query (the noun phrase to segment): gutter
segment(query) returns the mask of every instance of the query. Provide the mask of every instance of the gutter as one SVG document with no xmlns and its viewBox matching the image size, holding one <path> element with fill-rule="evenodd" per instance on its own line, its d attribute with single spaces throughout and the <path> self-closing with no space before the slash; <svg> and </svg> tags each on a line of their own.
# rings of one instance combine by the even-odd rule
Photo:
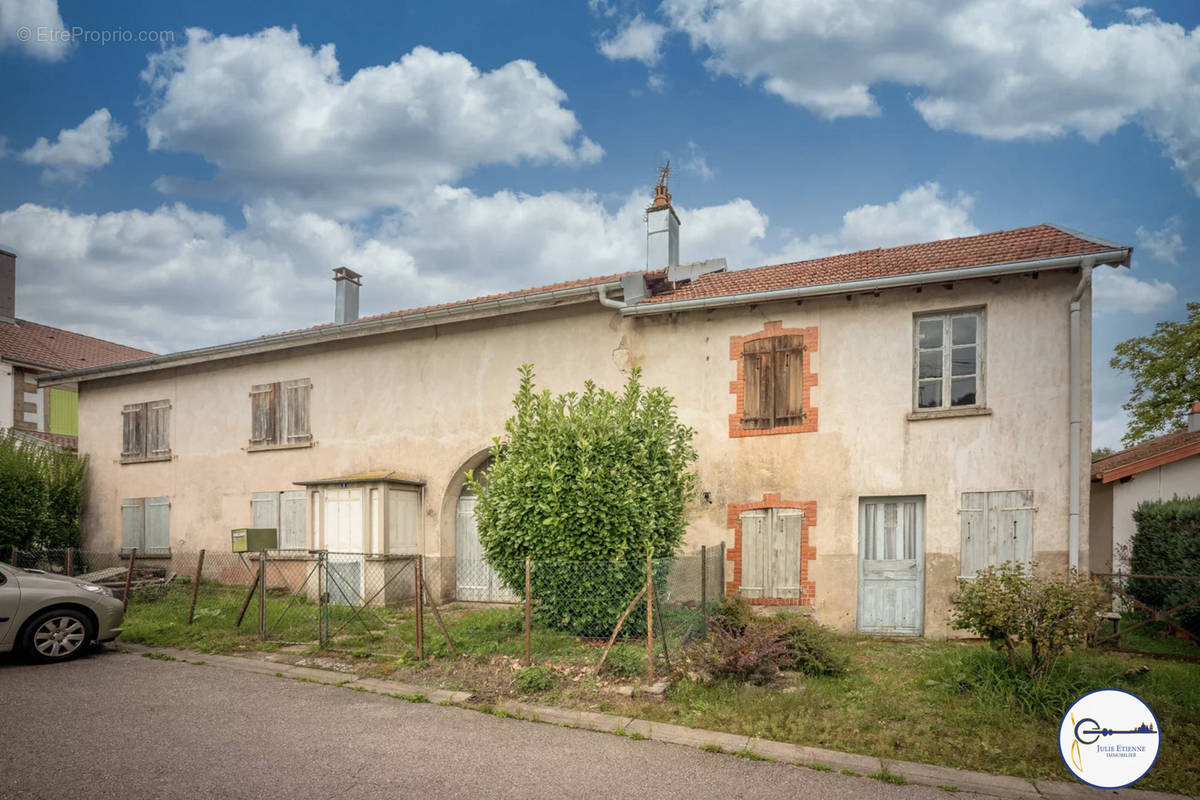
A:
<svg viewBox="0 0 1200 800">
<path fill-rule="evenodd" d="M 1132 249 L 1120 248 L 1084 255 L 1075 255 L 924 272 L 884 277 L 705 298 L 646 303 L 625 307 L 622 311 L 623 315 L 636 316 L 755 303 L 846 293 L 869 292 L 875 290 L 1025 273 L 1032 271 L 1082 267 L 1083 261 L 1091 261 L 1093 265 L 1106 264 L 1117 266 L 1129 266 Z"/>
<path fill-rule="evenodd" d="M 564 302 L 584 302 L 621 285 L 618 280 L 600 283 L 456 305 L 444 308 L 395 314 L 351 323 L 327 325 L 319 328 L 280 334 L 106 365 L 59 372 L 38 376 L 38 386 L 51 386 L 93 379 L 136 374 L 242 356 L 276 351 L 314 344 L 355 338 L 487 316 L 499 315 L 533 305 Z"/>
</svg>

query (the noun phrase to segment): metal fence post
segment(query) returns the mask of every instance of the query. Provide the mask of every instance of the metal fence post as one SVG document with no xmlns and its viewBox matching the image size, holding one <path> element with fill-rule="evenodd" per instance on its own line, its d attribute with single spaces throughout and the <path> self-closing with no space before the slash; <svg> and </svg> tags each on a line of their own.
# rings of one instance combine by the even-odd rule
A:
<svg viewBox="0 0 1200 800">
<path fill-rule="evenodd" d="M 701 546 L 700 561 L 701 559 L 701 599 L 702 621 L 702 634 L 707 636 L 708 628 L 708 617 L 707 598 L 708 594 L 707 590 L 708 574 L 707 546 Z"/>
<path fill-rule="evenodd" d="M 73 577 L 73 562 L 74 548 L 69 547 L 66 548 L 65 561 L 65 569 L 67 577 Z"/>
<path fill-rule="evenodd" d="M 259 551 L 259 568 L 258 572 L 259 594 L 259 621 L 258 626 L 259 638 L 262 642 L 266 640 L 266 596 L 267 592 L 266 579 L 266 551 Z"/>
<path fill-rule="evenodd" d="M 329 644 L 329 629 L 327 579 L 327 551 L 319 551 L 318 556 L 318 578 L 317 582 L 319 609 L 318 628 L 319 645 L 323 648 Z"/>
<path fill-rule="evenodd" d="M 189 626 L 193 623 L 194 614 L 202 573 L 206 549 L 200 549 L 198 557 L 198 562 L 193 583 L 193 588 L 186 621 Z"/>
<path fill-rule="evenodd" d="M 653 621 L 654 595 L 652 564 L 652 554 L 648 552 L 646 562 L 647 610 L 647 630 L 646 634 L 647 650 L 647 682 L 653 685 L 654 679 Z"/>
<path fill-rule="evenodd" d="M 136 558 L 138 551 L 136 547 L 131 549 L 129 559 L 129 565 L 126 577 L 123 596 L 123 606 L 127 608 L 131 591 L 132 580 L 134 571 Z"/>
<path fill-rule="evenodd" d="M 531 559 L 528 555 L 525 560 L 524 612 L 524 666 L 530 666 L 531 662 Z"/>
<path fill-rule="evenodd" d="M 422 586 L 422 558 L 419 554 L 414 560 L 415 614 L 416 654 L 418 660 L 424 660 L 423 637 L 423 609 Z"/>
</svg>

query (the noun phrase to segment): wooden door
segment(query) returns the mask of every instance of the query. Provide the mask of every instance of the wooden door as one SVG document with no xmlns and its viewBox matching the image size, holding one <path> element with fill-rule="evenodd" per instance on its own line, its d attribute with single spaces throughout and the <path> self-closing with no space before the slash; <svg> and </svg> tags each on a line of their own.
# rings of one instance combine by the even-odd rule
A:
<svg viewBox="0 0 1200 800">
<path fill-rule="evenodd" d="M 892 498 L 864 498 L 860 500 L 858 628 L 861 632 L 895 635 L 921 635 L 923 631 L 924 553 L 923 535 L 924 497 L 896 497 Z"/>
</svg>

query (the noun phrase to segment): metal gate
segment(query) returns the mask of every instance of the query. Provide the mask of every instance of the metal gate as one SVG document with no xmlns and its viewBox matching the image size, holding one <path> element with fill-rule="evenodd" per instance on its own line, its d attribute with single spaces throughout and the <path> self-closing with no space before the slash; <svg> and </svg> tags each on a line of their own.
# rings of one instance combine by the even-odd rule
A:
<svg viewBox="0 0 1200 800">
<path fill-rule="evenodd" d="M 456 519 L 456 596 L 458 600 L 484 602 L 516 602 L 520 599 L 505 587 L 495 569 L 486 561 L 479 539 L 475 511 L 478 497 L 465 493 L 458 500 Z"/>
</svg>

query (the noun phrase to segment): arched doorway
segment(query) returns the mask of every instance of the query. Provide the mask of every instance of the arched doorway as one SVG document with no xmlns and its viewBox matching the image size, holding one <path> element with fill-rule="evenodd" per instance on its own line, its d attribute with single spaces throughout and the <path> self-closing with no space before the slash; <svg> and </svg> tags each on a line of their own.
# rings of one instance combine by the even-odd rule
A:
<svg viewBox="0 0 1200 800">
<path fill-rule="evenodd" d="M 487 563 L 480 543 L 475 513 L 478 499 L 469 484 L 464 484 L 457 501 L 455 521 L 456 585 L 456 598 L 461 601 L 490 602 L 516 602 L 519 598 L 504 587 L 496 571 Z M 476 468 L 475 473 L 486 486 L 486 474 L 493 461 L 489 458 Z"/>
</svg>

